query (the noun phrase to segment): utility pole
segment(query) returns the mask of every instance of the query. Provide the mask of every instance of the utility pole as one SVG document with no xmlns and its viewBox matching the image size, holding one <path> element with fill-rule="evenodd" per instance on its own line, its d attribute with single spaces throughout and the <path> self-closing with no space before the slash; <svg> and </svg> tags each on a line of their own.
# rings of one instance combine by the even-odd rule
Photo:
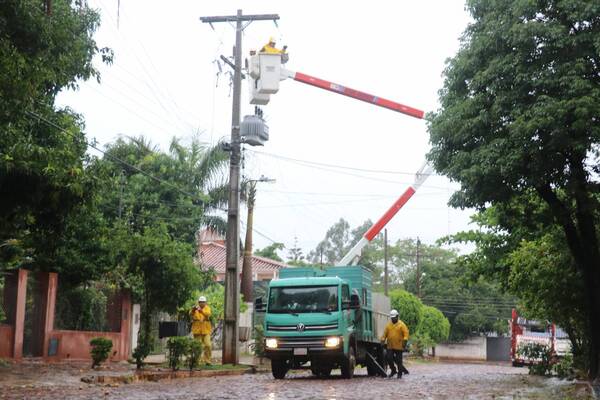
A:
<svg viewBox="0 0 600 400">
<path fill-rule="evenodd" d="M 416 281 L 417 297 L 421 299 L 421 287 L 420 282 L 421 278 L 420 267 L 420 241 L 419 237 L 417 237 L 416 248 Z"/>
<path fill-rule="evenodd" d="M 388 244 L 387 233 L 387 229 L 388 228 L 384 229 L 384 293 L 387 297 L 388 293 Z"/>
<path fill-rule="evenodd" d="M 259 20 L 279 20 L 278 14 L 263 15 L 243 15 L 240 8 L 234 16 L 220 16 L 200 17 L 201 22 L 211 24 L 221 22 L 236 23 L 236 41 L 234 49 L 234 62 L 235 66 L 233 84 L 232 126 L 231 133 L 230 166 L 227 231 L 226 238 L 225 306 L 224 316 L 222 362 L 237 365 L 239 361 L 239 349 L 238 345 L 239 331 L 239 295 L 240 291 L 239 272 L 239 234 L 240 162 L 241 158 L 240 149 L 241 80 L 242 58 L 242 32 L 251 22 Z M 243 22 L 248 22 L 244 27 Z"/>
</svg>

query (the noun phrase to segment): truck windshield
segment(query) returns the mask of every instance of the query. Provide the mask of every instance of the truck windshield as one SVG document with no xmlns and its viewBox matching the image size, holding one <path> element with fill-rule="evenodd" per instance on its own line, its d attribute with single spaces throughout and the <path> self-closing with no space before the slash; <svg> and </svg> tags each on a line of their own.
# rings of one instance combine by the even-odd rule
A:
<svg viewBox="0 0 600 400">
<path fill-rule="evenodd" d="M 295 313 L 318 312 L 329 312 L 338 310 L 338 286 L 306 286 L 304 287 L 272 287 L 270 290 L 268 306 L 268 312 L 277 313 Z"/>
</svg>

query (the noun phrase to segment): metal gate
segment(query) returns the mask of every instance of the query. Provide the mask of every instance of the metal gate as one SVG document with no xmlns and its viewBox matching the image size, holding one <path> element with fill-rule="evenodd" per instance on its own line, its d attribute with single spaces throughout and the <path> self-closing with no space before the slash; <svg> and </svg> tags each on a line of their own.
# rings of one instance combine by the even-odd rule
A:
<svg viewBox="0 0 600 400">
<path fill-rule="evenodd" d="M 511 342 L 510 337 L 486 337 L 486 361 L 509 361 L 511 360 L 510 356 Z"/>
</svg>

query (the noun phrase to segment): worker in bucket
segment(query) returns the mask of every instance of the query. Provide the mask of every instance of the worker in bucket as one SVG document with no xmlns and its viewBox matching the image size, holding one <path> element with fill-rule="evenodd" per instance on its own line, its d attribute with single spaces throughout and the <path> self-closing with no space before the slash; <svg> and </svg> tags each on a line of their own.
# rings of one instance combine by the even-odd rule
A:
<svg viewBox="0 0 600 400">
<path fill-rule="evenodd" d="M 276 47 L 276 41 L 274 37 L 270 37 L 268 43 L 263 46 L 260 50 L 260 52 L 272 54 L 283 54 L 286 52 L 287 46 L 284 46 L 281 50 L 277 48 Z"/>
<path fill-rule="evenodd" d="M 399 320 L 399 314 L 397 310 L 393 309 L 390 313 L 390 317 L 391 321 L 386 324 L 383 335 L 381 338 L 382 343 L 387 344 L 387 350 L 386 354 L 387 362 L 391 369 L 390 378 L 397 374 L 397 378 L 401 378 L 403 373 L 408 375 L 409 371 L 403 366 L 402 354 L 406 343 L 409 337 L 409 330 L 403 321 Z"/>
<path fill-rule="evenodd" d="M 192 323 L 192 332 L 194 339 L 200 341 L 202 345 L 202 349 L 203 353 L 200 361 L 206 365 L 211 365 L 211 334 L 212 328 L 210 320 L 211 312 L 210 306 L 208 306 L 206 296 L 200 296 L 197 305 L 194 306 L 190 312 Z"/>
<path fill-rule="evenodd" d="M 286 52 L 287 46 L 284 45 L 282 49 L 278 49 L 276 46 L 276 42 L 274 37 L 270 37 L 268 43 L 263 46 L 260 50 L 261 53 L 274 54 L 279 54 L 281 55 L 281 59 L 283 64 L 287 62 L 289 60 L 289 56 Z"/>
</svg>

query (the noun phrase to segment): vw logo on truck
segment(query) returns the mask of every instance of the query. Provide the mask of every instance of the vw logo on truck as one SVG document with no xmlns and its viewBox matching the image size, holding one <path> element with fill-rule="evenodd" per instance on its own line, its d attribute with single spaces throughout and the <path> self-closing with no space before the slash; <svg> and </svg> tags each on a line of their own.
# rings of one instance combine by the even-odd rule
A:
<svg viewBox="0 0 600 400">
<path fill-rule="evenodd" d="M 297 331 L 299 332 L 303 332 L 305 329 L 305 325 L 302 323 L 298 323 L 296 327 Z"/>
</svg>

